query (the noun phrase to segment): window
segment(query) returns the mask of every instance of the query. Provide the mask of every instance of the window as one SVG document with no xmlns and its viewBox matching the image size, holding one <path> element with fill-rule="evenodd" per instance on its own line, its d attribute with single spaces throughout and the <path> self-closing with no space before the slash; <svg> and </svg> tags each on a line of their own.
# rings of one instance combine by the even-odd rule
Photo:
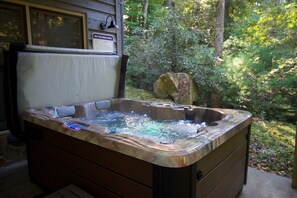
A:
<svg viewBox="0 0 297 198">
<path fill-rule="evenodd" d="M 9 43 L 14 42 L 20 42 L 27 43 L 27 39 L 25 24 L 25 10 L 23 6 L 16 5 L 2 2 L 0 2 L 0 47 L 4 48 L 4 49 L 8 50 L 9 46 Z"/>
<path fill-rule="evenodd" d="M 32 40 L 32 44 L 36 45 L 49 46 L 59 47 L 76 48 L 83 48 L 83 43 L 82 18 L 77 16 L 73 16 L 55 12 L 46 11 L 41 9 L 31 8 L 30 11 L 31 24 Z"/>
<path fill-rule="evenodd" d="M 8 49 L 10 42 L 21 42 L 36 45 L 57 47 L 76 48 L 87 48 L 86 44 L 85 26 L 85 15 L 81 13 L 56 8 L 25 2 L 21 2 L 11 3 L 0 1 L 0 48 Z"/>
</svg>

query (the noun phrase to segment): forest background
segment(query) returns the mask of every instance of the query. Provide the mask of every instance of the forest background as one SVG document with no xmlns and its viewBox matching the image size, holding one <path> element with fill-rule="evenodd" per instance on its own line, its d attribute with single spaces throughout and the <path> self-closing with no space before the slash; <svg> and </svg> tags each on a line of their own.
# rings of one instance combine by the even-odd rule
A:
<svg viewBox="0 0 297 198">
<path fill-rule="evenodd" d="M 247 110 L 251 112 L 256 119 L 252 129 L 250 162 L 251 166 L 281 175 L 290 176 L 292 168 L 296 128 L 293 124 L 296 120 L 297 104 L 297 0 L 178 0 L 124 0 L 125 48 L 125 53 L 130 55 L 127 77 L 128 87 L 142 89 L 150 92 L 153 88 L 153 84 L 161 74 L 168 72 L 184 72 L 190 74 L 199 88 L 199 98 L 194 104 L 201 106 L 214 106 L 214 97 L 221 107 Z"/>
</svg>

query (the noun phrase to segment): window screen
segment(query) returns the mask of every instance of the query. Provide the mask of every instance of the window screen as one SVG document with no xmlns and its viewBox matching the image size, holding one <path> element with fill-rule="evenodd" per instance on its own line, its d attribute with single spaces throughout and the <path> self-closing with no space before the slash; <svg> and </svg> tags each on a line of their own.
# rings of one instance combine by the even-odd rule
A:
<svg viewBox="0 0 297 198">
<path fill-rule="evenodd" d="M 31 28 L 32 40 L 32 44 L 34 45 L 49 46 L 56 47 L 79 48 L 83 48 L 83 21 L 82 17 L 64 14 L 63 13 L 55 12 L 34 8 L 30 8 Z"/>
<path fill-rule="evenodd" d="M 17 42 L 26 43 L 25 16 L 24 12 L 24 8 L 23 6 L 0 2 L 0 47 L 5 49 L 8 50 L 10 42 Z"/>
</svg>

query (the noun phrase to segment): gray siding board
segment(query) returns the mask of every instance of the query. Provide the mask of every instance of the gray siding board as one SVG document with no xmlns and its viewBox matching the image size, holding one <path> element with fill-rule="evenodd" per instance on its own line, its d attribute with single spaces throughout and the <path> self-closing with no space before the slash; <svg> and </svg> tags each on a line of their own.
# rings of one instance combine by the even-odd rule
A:
<svg viewBox="0 0 297 198">
<path fill-rule="evenodd" d="M 66 0 L 58 0 L 59 2 L 64 3 L 70 5 L 72 5 L 85 9 L 93 10 L 105 13 L 111 14 L 115 14 L 115 6 L 113 5 L 105 4 L 100 2 L 96 2 L 81 0 L 83 1 L 77 0 L 70 0 L 72 1 Z"/>
<path fill-rule="evenodd" d="M 115 33 L 119 30 L 113 30 L 115 29 L 111 30 L 105 30 L 105 31 L 100 29 L 99 27 L 101 22 L 104 22 L 100 20 L 96 20 L 88 18 L 88 29 L 91 30 L 98 30 L 108 33 Z M 105 20 L 104 21 L 105 23 Z"/>
<path fill-rule="evenodd" d="M 94 1 L 98 2 L 107 3 L 105 4 L 115 5 L 115 0 L 101 0 L 97 1 L 99 0 L 94 0 Z"/>
<path fill-rule="evenodd" d="M 73 1 L 61 0 L 54 0 L 50 1 L 44 0 L 30 0 L 29 2 L 53 7 L 60 8 L 68 10 L 80 12 L 85 13 L 91 12 L 92 10 L 95 11 L 108 14 L 115 14 L 115 6 L 110 6 L 109 4 L 108 9 L 105 10 L 105 6 L 103 6 L 107 4 L 98 4 L 98 6 L 94 7 L 86 7 L 82 5 L 84 4 L 78 2 L 77 0 L 72 2 Z"/>
<path fill-rule="evenodd" d="M 93 20 L 97 20 L 103 22 L 103 21 L 105 22 L 106 20 L 106 16 L 107 18 L 108 14 L 99 12 L 92 11 L 88 11 L 87 14 L 87 18 Z M 112 15 L 113 17 L 115 16 L 113 15 Z"/>
<path fill-rule="evenodd" d="M 124 37 L 123 16 L 123 5 L 124 1 L 122 0 L 116 0 L 116 18 L 117 24 L 119 28 L 120 31 L 118 31 L 116 36 L 117 42 L 117 50 L 118 54 L 124 54 L 123 44 L 124 40 L 123 41 Z"/>
</svg>

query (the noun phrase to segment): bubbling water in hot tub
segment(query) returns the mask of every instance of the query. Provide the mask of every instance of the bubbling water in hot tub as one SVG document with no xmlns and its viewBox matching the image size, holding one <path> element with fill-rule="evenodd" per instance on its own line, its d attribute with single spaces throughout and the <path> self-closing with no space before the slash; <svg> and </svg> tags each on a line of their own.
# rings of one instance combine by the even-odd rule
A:
<svg viewBox="0 0 297 198">
<path fill-rule="evenodd" d="M 204 122 L 199 124 L 194 122 L 193 120 L 154 120 L 145 114 L 140 114 L 133 112 L 106 111 L 102 111 L 96 115 L 96 117 L 92 119 L 80 118 L 78 120 L 106 127 L 111 134 L 125 134 L 142 138 L 150 140 L 158 143 L 165 144 L 170 144 L 174 143 L 177 139 L 185 139 L 191 137 L 196 137 L 204 132 L 200 129 L 206 128 L 206 124 Z"/>
</svg>

